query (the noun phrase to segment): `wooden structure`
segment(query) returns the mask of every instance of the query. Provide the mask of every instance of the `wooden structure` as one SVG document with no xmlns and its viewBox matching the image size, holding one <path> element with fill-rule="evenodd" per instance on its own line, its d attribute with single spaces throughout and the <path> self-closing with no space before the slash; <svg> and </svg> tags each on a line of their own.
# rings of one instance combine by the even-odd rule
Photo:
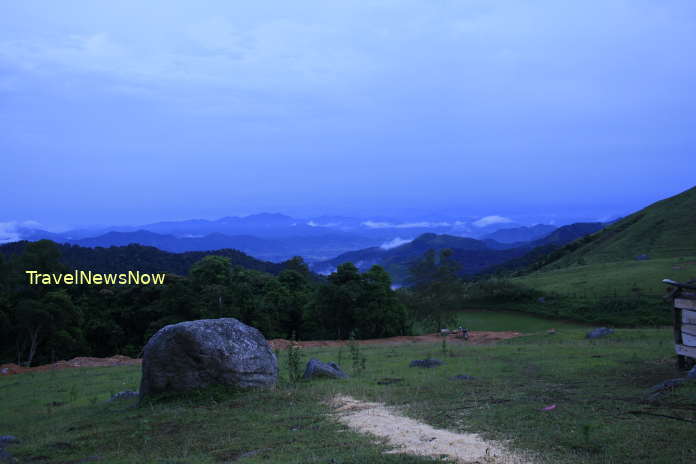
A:
<svg viewBox="0 0 696 464">
<path fill-rule="evenodd" d="M 674 287 L 668 296 L 673 300 L 673 320 L 675 345 L 678 367 L 683 369 L 687 367 L 687 357 L 696 360 L 696 282 L 692 281 L 685 284 L 673 281 L 665 278 L 662 282 Z"/>
</svg>

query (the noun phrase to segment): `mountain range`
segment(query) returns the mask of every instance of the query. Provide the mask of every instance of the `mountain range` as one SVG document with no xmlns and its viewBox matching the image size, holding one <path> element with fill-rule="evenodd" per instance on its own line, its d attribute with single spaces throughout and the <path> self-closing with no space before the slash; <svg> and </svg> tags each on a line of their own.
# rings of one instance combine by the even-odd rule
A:
<svg viewBox="0 0 696 464">
<path fill-rule="evenodd" d="M 281 261 L 295 255 L 306 257 L 314 272 L 327 274 L 343 262 L 352 262 L 364 271 L 376 263 L 386 268 L 397 284 L 405 283 L 409 266 L 428 250 L 451 249 L 463 275 L 525 270 L 524 275 L 571 267 L 659 258 L 696 256 L 696 186 L 678 195 L 655 203 L 622 219 L 606 223 L 577 223 L 559 227 L 544 225 L 523 226 L 508 223 L 495 225 L 492 230 L 482 227 L 477 238 L 430 231 L 408 238 L 423 228 L 451 228 L 452 224 L 409 223 L 405 224 L 360 222 L 349 218 L 323 217 L 321 223 L 311 220 L 301 224 L 289 216 L 266 214 L 237 218 L 228 217 L 217 221 L 197 220 L 150 224 L 147 229 L 98 231 L 100 235 L 90 236 L 87 230 L 56 234 L 35 229 L 21 231 L 29 240 L 47 238 L 63 244 L 60 249 L 70 262 L 85 264 L 89 269 L 104 270 L 124 263 L 180 273 L 185 273 L 192 261 L 208 254 L 223 254 L 242 266 L 276 273 L 283 266 L 267 261 Z M 27 242 L 3 244 L 1 252 L 7 253 Z M 235 232 L 254 232 L 247 235 Z"/>
<path fill-rule="evenodd" d="M 308 262 L 324 261 L 349 251 L 373 247 L 392 248 L 408 242 L 425 233 L 432 233 L 494 240 L 503 245 L 534 240 L 556 228 L 549 225 L 524 226 L 496 216 L 491 219 L 470 222 L 458 221 L 424 221 L 402 222 L 383 218 L 370 220 L 333 216 L 324 216 L 307 220 L 274 213 L 265 213 L 243 217 L 225 217 L 214 221 L 199 219 L 162 222 L 133 227 L 115 227 L 79 229 L 56 233 L 34 228 L 19 229 L 20 238 L 31 241 L 45 239 L 87 247 L 99 247 L 122 246 L 134 243 L 156 247 L 162 250 L 173 252 L 202 251 L 228 248 L 236 249 L 265 260 L 280 262 L 297 255 L 301 256 Z"/>
<path fill-rule="evenodd" d="M 390 249 L 374 247 L 348 252 L 330 260 L 313 263 L 310 268 L 315 272 L 325 274 L 332 272 L 338 265 L 350 261 L 363 271 L 376 264 L 385 268 L 391 275 L 395 283 L 402 284 L 407 280 L 409 266 L 430 249 L 436 250 L 449 249 L 453 252 L 452 259 L 459 264 L 460 275 L 473 275 L 482 273 L 514 260 L 522 267 L 536 260 L 536 254 L 541 250 L 546 254 L 584 236 L 597 232 L 605 226 L 602 222 L 578 223 L 561 227 L 541 238 L 526 242 L 503 243 L 490 239 L 480 240 L 443 234 L 426 233 L 409 242 Z"/>
<path fill-rule="evenodd" d="M 93 248 L 67 244 L 58 244 L 60 255 L 60 261 L 70 270 L 76 269 L 93 271 L 99 273 L 124 273 L 134 270 L 146 273 L 164 272 L 180 275 L 186 275 L 193 264 L 208 255 L 222 256 L 228 258 L 231 265 L 264 272 L 276 275 L 290 266 L 292 262 L 275 263 L 259 260 L 237 250 L 229 249 L 221 249 L 210 251 L 195 251 L 180 253 L 167 252 L 154 247 L 135 244 L 105 248 Z M 20 241 L 0 245 L 0 258 L 21 254 L 29 241 Z"/>
</svg>

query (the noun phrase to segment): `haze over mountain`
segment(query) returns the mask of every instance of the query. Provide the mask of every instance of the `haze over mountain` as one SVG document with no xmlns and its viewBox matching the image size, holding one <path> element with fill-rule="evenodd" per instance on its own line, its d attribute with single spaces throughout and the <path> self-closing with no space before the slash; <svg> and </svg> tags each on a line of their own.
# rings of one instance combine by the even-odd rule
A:
<svg viewBox="0 0 696 464">
<path fill-rule="evenodd" d="M 497 241 L 503 243 L 510 243 L 530 241 L 542 238 L 557 228 L 555 226 L 542 224 L 538 224 L 530 227 L 523 227 L 505 228 L 483 236 L 483 238 Z"/>
<path fill-rule="evenodd" d="M 329 259 L 348 251 L 375 246 L 380 246 L 386 249 L 403 244 L 425 233 L 449 234 L 457 236 L 480 237 L 500 232 L 508 228 L 514 228 L 513 236 L 523 242 L 525 237 L 537 237 L 540 230 L 554 230 L 554 226 L 538 225 L 528 228 L 508 218 L 494 215 L 469 220 L 443 221 L 420 221 L 400 222 L 386 218 L 372 219 L 362 219 L 343 217 L 323 217 L 308 219 L 298 219 L 286 215 L 265 213 L 243 217 L 225 217 L 215 221 L 203 220 L 169 221 L 130 227 L 111 227 L 95 229 L 81 229 L 55 233 L 35 228 L 21 228 L 15 232 L 15 239 L 36 240 L 45 238 L 61 243 L 68 243 L 92 247 L 120 246 L 135 243 L 152 246 L 171 252 L 198 251 L 226 248 L 238 249 L 261 259 L 281 261 L 296 255 L 302 256 L 309 262 Z"/>
<path fill-rule="evenodd" d="M 460 265 L 460 275 L 475 275 L 512 261 L 518 260 L 522 263 L 527 263 L 531 260 L 526 256 L 535 251 L 545 254 L 586 235 L 596 232 L 604 227 L 604 223 L 578 223 L 558 228 L 546 236 L 536 240 L 511 244 L 504 244 L 491 239 L 480 240 L 430 233 L 424 234 L 412 241 L 392 248 L 375 247 L 349 252 L 330 260 L 312 264 L 312 270 L 324 274 L 332 272 L 342 263 L 351 262 L 364 271 L 376 264 L 385 267 L 397 284 L 403 284 L 407 278 L 409 265 L 422 257 L 425 252 L 431 249 L 437 251 L 444 249 L 453 250 L 452 259 Z"/>
</svg>

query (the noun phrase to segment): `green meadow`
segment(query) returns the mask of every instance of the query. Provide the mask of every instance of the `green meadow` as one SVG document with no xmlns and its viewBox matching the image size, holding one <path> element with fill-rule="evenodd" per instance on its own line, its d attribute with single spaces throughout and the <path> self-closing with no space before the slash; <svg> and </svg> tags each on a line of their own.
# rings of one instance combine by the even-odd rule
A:
<svg viewBox="0 0 696 464">
<path fill-rule="evenodd" d="M 453 343 L 360 346 L 360 356 L 365 358 L 365 370 L 353 364 L 348 348 L 302 349 L 302 357 L 339 362 L 352 377 L 347 380 L 288 381 L 287 352 L 280 352 L 281 379 L 276 389 L 268 391 L 237 391 L 217 388 L 165 398 L 136 407 L 134 400 L 105 402 L 115 392 L 137 388 L 141 371 L 136 367 L 83 368 L 0 377 L 0 433 L 18 436 L 23 442 L 7 448 L 20 462 L 47 463 L 106 462 L 111 463 L 410 463 L 443 462 L 442 459 L 383 453 L 390 448 L 383 441 L 356 433 L 335 421 L 329 401 L 338 394 L 397 407 L 407 416 L 452 431 L 480 433 L 486 439 L 501 440 L 540 463 L 696 463 L 696 382 L 691 382 L 653 401 L 646 400 L 647 389 L 660 382 L 683 375 L 675 369 L 670 329 L 620 329 L 606 339 L 585 340 L 586 329 L 553 322 L 558 333 L 548 336 L 538 318 L 529 318 L 524 331 L 536 333 L 486 346 Z M 511 316 L 480 311 L 464 313 L 471 328 L 508 330 Z M 408 368 L 411 359 L 439 358 L 445 365 L 431 369 Z M 452 380 L 453 375 L 472 375 L 474 380 Z M 543 412 L 542 407 L 557 405 L 553 410 Z"/>
<path fill-rule="evenodd" d="M 578 297 L 604 297 L 638 295 L 654 296 L 658 298 L 665 293 L 666 285 L 660 281 L 666 278 L 678 281 L 686 281 L 696 278 L 696 256 L 687 257 L 624 261 L 572 266 L 558 269 L 546 270 L 515 278 L 511 281 L 545 292 Z"/>
</svg>

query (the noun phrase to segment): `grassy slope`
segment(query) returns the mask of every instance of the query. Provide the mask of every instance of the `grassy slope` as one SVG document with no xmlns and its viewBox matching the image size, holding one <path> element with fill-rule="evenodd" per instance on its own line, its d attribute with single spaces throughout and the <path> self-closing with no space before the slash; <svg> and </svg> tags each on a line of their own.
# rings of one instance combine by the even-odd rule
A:
<svg viewBox="0 0 696 464">
<path fill-rule="evenodd" d="M 653 258 L 669 258 L 691 256 L 696 256 L 696 186 L 680 194 L 655 203 L 613 224 L 602 231 L 590 236 L 583 245 L 567 253 L 557 261 L 548 265 L 547 269 L 572 265 L 581 259 L 588 264 L 634 260 L 637 255 L 646 254 Z"/>
<path fill-rule="evenodd" d="M 680 194 L 653 204 L 621 220 L 601 231 L 578 240 L 544 257 L 534 267 L 538 270 L 512 279 L 513 281 L 558 297 L 554 303 L 555 309 L 549 305 L 531 304 L 517 305 L 516 309 L 607 323 L 635 325 L 658 323 L 669 323 L 671 317 L 660 297 L 666 288 L 660 281 L 665 278 L 684 281 L 696 279 L 696 187 Z M 648 260 L 635 260 L 638 255 L 648 255 Z M 629 310 L 631 305 L 638 310 L 633 313 Z"/>
<path fill-rule="evenodd" d="M 239 462 L 309 463 L 430 462 L 424 458 L 379 454 L 385 449 L 371 438 L 358 435 L 333 422 L 324 401 L 339 393 L 400 406 L 407 415 L 450 430 L 480 432 L 488 439 L 508 439 L 515 448 L 538 451 L 542 463 L 688 463 L 696 461 L 696 446 L 693 441 L 694 424 L 646 413 L 696 420 L 696 381 L 669 394 L 654 404 L 642 400 L 647 387 L 675 376 L 670 329 L 620 330 L 610 338 L 594 341 L 583 339 L 584 330 L 562 328 L 556 336 L 528 336 L 491 346 L 448 345 L 443 356 L 441 344 L 362 347 L 368 369 L 361 376 L 345 381 L 305 381 L 294 387 L 285 383 L 273 392 L 203 392 L 138 409 L 131 408 L 133 402 L 103 403 L 112 392 L 137 386 L 139 373 L 136 367 L 80 369 L 0 378 L 0 431 L 22 437 L 26 443 L 8 449 L 21 459 L 41 463 L 75 462 L 90 456 L 101 456 L 103 462 L 202 463 Z M 429 370 L 407 368 L 408 361 L 430 355 L 446 360 L 444 366 Z M 304 355 L 326 360 L 339 360 L 338 348 L 309 349 Z M 382 377 L 403 378 L 402 382 L 390 385 L 376 385 Z M 449 378 L 457 374 L 475 375 L 476 381 L 454 381 Z M 343 362 L 351 372 L 347 350 L 342 351 Z M 556 403 L 556 410 L 544 412 L 540 408 Z M 242 453 L 259 452 L 240 460 Z"/>
<path fill-rule="evenodd" d="M 525 276 L 514 278 L 513 281 L 538 289 L 544 292 L 553 292 L 563 294 L 610 296 L 615 292 L 621 296 L 638 292 L 656 297 L 664 294 L 665 285 L 661 283 L 662 279 L 669 278 L 679 281 L 686 281 L 690 279 L 696 279 L 696 253 L 695 255 L 677 258 L 666 258 L 641 261 L 636 260 L 575 266 L 533 273 Z"/>
</svg>

